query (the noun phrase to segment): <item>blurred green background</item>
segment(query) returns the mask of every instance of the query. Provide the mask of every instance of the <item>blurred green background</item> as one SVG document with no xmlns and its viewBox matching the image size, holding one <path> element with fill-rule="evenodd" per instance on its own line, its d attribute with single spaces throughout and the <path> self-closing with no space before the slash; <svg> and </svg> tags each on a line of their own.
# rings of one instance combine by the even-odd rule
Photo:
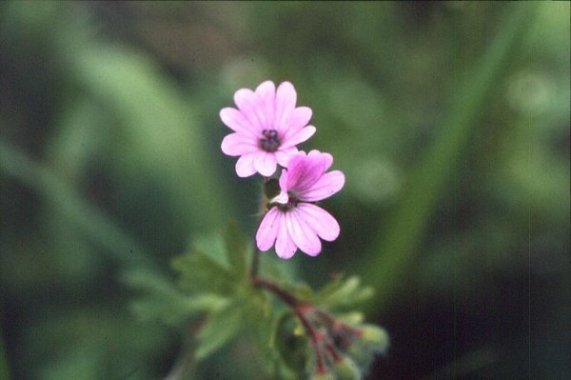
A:
<svg viewBox="0 0 571 380">
<path fill-rule="evenodd" d="M 301 147 L 331 152 L 348 179 L 344 190 L 325 204 L 342 224 L 342 235 L 316 259 L 296 255 L 292 265 L 314 286 L 322 285 L 334 273 L 358 274 L 377 289 L 375 298 L 365 306 L 370 321 L 386 327 L 393 343 L 388 355 L 376 360 L 370 379 L 570 379 L 571 335 L 569 207 L 570 83 L 569 2 L 521 3 L 427 2 L 276 3 L 170 2 L 11 2 L 0 3 L 0 306 L 1 335 L 4 354 L 0 362 L 0 378 L 27 379 L 156 379 L 167 375 L 181 349 L 183 330 L 137 319 L 129 307 L 135 293 L 122 279 L 125 273 L 138 267 L 159 278 L 175 278 L 169 260 L 187 250 L 191 242 L 223 227 L 233 217 L 252 236 L 255 229 L 259 184 L 255 179 L 238 179 L 233 168 L 235 160 L 220 153 L 220 141 L 228 131 L 218 119 L 219 108 L 232 105 L 232 95 L 239 87 L 253 88 L 264 80 L 291 81 L 298 91 L 298 104 L 312 107 L 318 133 Z M 244 358 L 236 355 L 229 361 L 219 356 L 208 361 L 209 378 L 232 379 Z"/>
</svg>

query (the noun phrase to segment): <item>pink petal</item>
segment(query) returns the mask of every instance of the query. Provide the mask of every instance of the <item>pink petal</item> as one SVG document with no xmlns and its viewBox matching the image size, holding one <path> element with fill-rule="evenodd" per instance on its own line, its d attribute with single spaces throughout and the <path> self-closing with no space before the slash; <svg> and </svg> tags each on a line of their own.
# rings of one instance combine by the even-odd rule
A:
<svg viewBox="0 0 571 380">
<path fill-rule="evenodd" d="M 320 158 L 323 162 L 324 167 L 324 171 L 328 170 L 332 165 L 333 163 L 333 156 L 330 154 L 325 152 L 321 152 L 317 150 L 313 149 L 315 150 L 311 150 L 308 154 L 308 156 L 314 157 L 319 156 Z"/>
<path fill-rule="evenodd" d="M 255 154 L 254 163 L 255 170 L 265 177 L 268 177 L 274 174 L 276 170 L 277 164 L 276 158 L 275 158 L 274 154 L 262 151 Z"/>
<path fill-rule="evenodd" d="M 237 172 L 238 176 L 243 177 L 247 177 L 253 175 L 256 171 L 254 164 L 254 158 L 256 155 L 256 153 L 249 153 L 251 154 L 242 155 L 238 160 L 235 167 Z"/>
<path fill-rule="evenodd" d="M 256 238 L 257 246 L 261 251 L 267 251 L 273 246 L 276 239 L 279 227 L 280 221 L 280 212 L 277 207 L 273 207 L 267 212 L 262 221 L 260 225 L 256 234 Z"/>
<path fill-rule="evenodd" d="M 257 87 L 255 92 L 258 97 L 260 108 L 260 112 L 259 117 L 262 119 L 265 129 L 275 129 L 274 121 L 275 105 L 275 92 L 276 92 L 274 83 L 271 81 L 265 81 Z"/>
<path fill-rule="evenodd" d="M 275 84 L 271 81 L 267 80 L 269 81 L 265 81 L 258 86 L 255 91 L 257 95 L 261 98 L 265 98 L 267 96 L 271 96 L 271 98 L 274 98 L 275 94 Z"/>
<path fill-rule="evenodd" d="M 308 107 L 298 107 L 293 110 L 289 117 L 285 122 L 286 125 L 282 128 L 280 128 L 284 130 L 286 140 L 290 136 L 298 131 L 307 125 L 312 116 L 312 110 Z"/>
<path fill-rule="evenodd" d="M 298 149 L 294 147 L 285 149 L 284 150 L 281 146 L 279 150 L 275 152 L 275 156 L 279 165 L 283 167 L 288 167 L 289 162 L 291 158 L 298 154 Z"/>
<path fill-rule="evenodd" d="M 271 198 L 270 203 L 274 203 L 287 204 L 289 201 L 289 197 L 287 193 L 282 191 L 281 193 L 272 199 Z"/>
<path fill-rule="evenodd" d="M 275 247 L 276 253 L 280 258 L 285 259 L 289 259 L 294 256 L 295 252 L 297 251 L 297 247 L 289 235 L 287 227 L 284 219 L 286 214 L 281 215 L 281 219 L 279 224 Z"/>
<path fill-rule="evenodd" d="M 257 127 L 252 125 L 242 114 L 241 112 L 233 108 L 228 107 L 222 109 L 219 114 L 222 121 L 228 127 L 236 132 L 247 134 L 254 136 L 258 135 Z"/>
<path fill-rule="evenodd" d="M 333 171 L 323 175 L 319 180 L 314 183 L 308 188 L 297 192 L 297 194 L 300 200 L 308 202 L 313 202 L 328 198 L 340 190 L 344 185 L 345 181 L 345 177 L 343 173 L 339 171 Z"/>
<path fill-rule="evenodd" d="M 248 89 L 239 89 L 234 95 L 234 100 L 244 118 L 248 121 L 251 126 L 258 132 L 265 129 L 265 119 L 260 119 L 259 115 L 261 114 L 261 106 L 257 96 L 252 90 Z"/>
<path fill-rule="evenodd" d="M 315 256 L 319 254 L 321 250 L 321 242 L 315 232 L 306 222 L 296 209 L 294 209 L 285 214 L 287 228 L 290 236 L 295 244 L 305 253 L 311 256 Z"/>
<path fill-rule="evenodd" d="M 321 208 L 312 204 L 306 203 L 299 203 L 297 207 L 298 214 L 323 240 L 329 241 L 333 241 L 339 236 L 340 230 L 339 224 L 333 216 Z"/>
<path fill-rule="evenodd" d="M 307 140 L 316 132 L 316 128 L 313 126 L 307 126 L 294 134 L 283 142 L 282 147 L 287 148 L 292 147 Z"/>
<path fill-rule="evenodd" d="M 290 189 L 287 188 L 288 179 L 289 175 L 287 168 L 286 170 L 282 170 L 279 180 L 279 185 L 282 192 L 286 192 Z"/>
<path fill-rule="evenodd" d="M 232 156 L 238 156 L 249 153 L 255 152 L 259 150 L 256 140 L 252 136 L 239 133 L 233 133 L 224 137 L 221 146 L 222 151 L 227 155 Z"/>
<path fill-rule="evenodd" d="M 250 89 L 244 88 L 236 91 L 234 95 L 234 101 L 235 103 L 241 111 L 248 110 L 257 103 L 257 97 L 255 93 Z"/>
<path fill-rule="evenodd" d="M 324 170 L 324 166 L 320 157 L 311 157 L 299 155 L 293 158 L 292 158 L 288 166 L 288 177 L 285 189 L 283 187 L 282 190 L 291 190 L 299 194 L 307 191 L 322 177 Z"/>
<path fill-rule="evenodd" d="M 297 98 L 296 92 L 292 84 L 288 82 L 282 82 L 278 87 L 276 92 L 275 107 L 275 125 L 280 132 L 285 132 L 287 126 L 286 122 L 290 116 L 290 113 L 294 110 Z"/>
</svg>

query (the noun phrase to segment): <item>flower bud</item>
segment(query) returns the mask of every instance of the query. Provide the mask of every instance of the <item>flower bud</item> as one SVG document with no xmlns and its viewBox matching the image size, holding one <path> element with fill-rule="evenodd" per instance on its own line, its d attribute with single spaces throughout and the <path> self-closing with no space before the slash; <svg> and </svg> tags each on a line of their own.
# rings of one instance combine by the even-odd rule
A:
<svg viewBox="0 0 571 380">
<path fill-rule="evenodd" d="M 374 358 L 374 353 L 370 350 L 366 349 L 362 344 L 353 344 L 347 352 L 347 354 L 351 356 L 356 363 L 363 368 L 368 368 L 372 362 Z"/>
<path fill-rule="evenodd" d="M 356 363 L 352 359 L 345 355 L 341 360 L 335 363 L 333 367 L 338 380 L 358 380 L 362 378 L 360 369 Z"/>
<path fill-rule="evenodd" d="M 362 334 L 360 339 L 366 344 L 370 345 L 373 350 L 382 353 L 386 352 L 390 343 L 389 337 L 386 331 L 383 329 L 374 325 L 364 325 L 361 329 Z"/>
<path fill-rule="evenodd" d="M 363 368 L 368 368 L 372 362 L 376 354 L 383 353 L 387 351 L 389 344 L 389 337 L 385 330 L 375 325 L 366 324 L 356 328 L 360 332 L 359 336 L 346 352 Z"/>
<path fill-rule="evenodd" d="M 310 378 L 310 380 L 336 380 L 338 379 L 334 374 L 329 371 L 325 371 L 323 372 L 317 372 L 313 374 Z"/>
</svg>

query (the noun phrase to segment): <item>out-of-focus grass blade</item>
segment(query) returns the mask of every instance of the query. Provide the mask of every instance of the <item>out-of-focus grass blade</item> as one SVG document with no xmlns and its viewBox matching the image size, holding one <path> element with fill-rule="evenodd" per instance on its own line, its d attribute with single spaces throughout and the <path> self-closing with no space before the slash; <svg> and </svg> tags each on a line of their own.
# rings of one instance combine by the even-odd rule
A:
<svg viewBox="0 0 571 380">
<path fill-rule="evenodd" d="M 535 9 L 534 5 L 527 3 L 512 4 L 507 14 L 505 22 L 481 60 L 476 64 L 473 72 L 458 86 L 448 115 L 441 125 L 441 132 L 414 173 L 412 173 L 406 190 L 400 202 L 384 224 L 386 228 L 379 231 L 371 246 L 371 250 L 365 257 L 362 270 L 364 283 L 373 285 L 377 290 L 377 297 L 367 305 L 369 313 L 381 309 L 395 300 L 400 285 L 406 278 L 406 272 L 417 254 L 429 222 L 429 218 L 436 206 L 438 199 L 457 172 L 461 153 L 469 142 L 469 138 L 490 97 L 493 89 L 499 85 L 509 63 L 516 54 L 530 26 Z"/>
<path fill-rule="evenodd" d="M 219 149 L 214 153 L 207 150 L 206 134 L 193 116 L 192 105 L 184 102 L 182 94 L 167 77 L 162 75 L 149 59 L 142 55 L 120 49 L 102 46 L 78 52 L 77 61 L 77 71 L 78 79 L 90 94 L 118 120 L 117 141 L 122 145 L 117 155 L 118 163 L 125 173 L 132 177 L 129 181 L 136 181 L 137 175 L 157 177 L 170 194 L 183 220 L 199 230 L 207 231 L 212 228 L 219 228 L 231 211 L 232 207 L 218 176 L 213 162 L 221 153 Z"/>
<path fill-rule="evenodd" d="M 59 207 L 62 213 L 68 217 L 73 222 L 74 226 L 84 233 L 87 237 L 104 247 L 106 252 L 113 254 L 113 258 L 130 268 L 143 267 L 152 273 L 158 274 L 156 265 L 153 265 L 145 249 L 105 215 L 102 211 L 86 202 L 66 181 L 51 170 L 36 163 L 16 148 L 0 139 L 0 173 L 14 178 L 35 191 L 40 195 Z"/>
</svg>

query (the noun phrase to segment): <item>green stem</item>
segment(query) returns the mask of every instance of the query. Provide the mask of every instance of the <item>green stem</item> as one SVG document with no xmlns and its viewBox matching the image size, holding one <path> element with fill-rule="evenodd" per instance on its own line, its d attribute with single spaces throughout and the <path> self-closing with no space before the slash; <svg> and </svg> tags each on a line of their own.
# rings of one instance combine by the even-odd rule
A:
<svg viewBox="0 0 571 380">
<path fill-rule="evenodd" d="M 250 276 L 253 280 L 257 277 L 259 269 L 259 261 L 260 253 L 257 248 L 255 240 L 254 242 L 252 252 L 252 259 L 250 271 Z"/>
<path fill-rule="evenodd" d="M 256 225 L 256 228 L 258 228 L 268 210 L 268 206 L 269 198 L 268 193 L 271 182 L 275 182 L 275 180 L 267 179 L 267 178 L 263 181 L 261 195 L 259 206 L 259 210 L 260 216 Z M 255 237 L 254 238 L 252 253 L 252 260 L 250 270 L 250 276 L 253 281 L 257 277 L 259 269 L 260 252 L 257 248 L 257 243 Z"/>
<path fill-rule="evenodd" d="M 466 147 L 485 106 L 491 99 L 492 90 L 499 86 L 510 61 L 515 57 L 532 19 L 533 7 L 527 3 L 509 4 L 507 20 L 471 74 L 454 93 L 450 112 L 441 125 L 441 132 L 414 173 L 410 177 L 410 181 L 401 200 L 384 225 L 388 226 L 386 230 L 379 229 L 362 269 L 364 279 L 378 290 L 375 304 L 367 304 L 367 311 L 372 312 L 382 309 L 398 298 L 397 292 L 401 291 L 406 283 L 407 271 L 413 266 L 415 257 L 421 252 L 420 247 L 440 196 L 458 172 L 461 154 Z"/>
</svg>

